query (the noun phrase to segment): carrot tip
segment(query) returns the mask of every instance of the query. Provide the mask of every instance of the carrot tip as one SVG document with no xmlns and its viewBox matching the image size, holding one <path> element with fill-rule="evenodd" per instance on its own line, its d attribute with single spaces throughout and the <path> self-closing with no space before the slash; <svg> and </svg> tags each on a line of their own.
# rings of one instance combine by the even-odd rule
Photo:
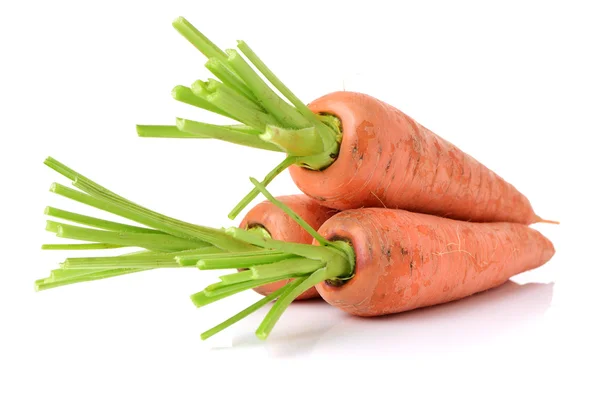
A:
<svg viewBox="0 0 600 400">
<path fill-rule="evenodd" d="M 560 224 L 560 222 L 558 221 L 544 219 L 536 215 L 536 223 L 543 223 L 556 224 Z"/>
</svg>

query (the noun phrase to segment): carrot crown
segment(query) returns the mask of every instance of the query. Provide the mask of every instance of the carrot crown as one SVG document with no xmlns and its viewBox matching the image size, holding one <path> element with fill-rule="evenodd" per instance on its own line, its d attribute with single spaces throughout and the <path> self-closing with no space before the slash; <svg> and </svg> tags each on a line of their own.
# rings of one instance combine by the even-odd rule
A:
<svg viewBox="0 0 600 400">
<path fill-rule="evenodd" d="M 247 230 L 237 228 L 215 229 L 185 222 L 156 212 L 135 203 L 107 189 L 49 156 L 44 163 L 73 182 L 74 189 L 55 183 L 51 184 L 51 192 L 81 203 L 133 221 L 144 226 L 121 223 L 49 207 L 45 211 L 45 215 L 79 224 L 75 225 L 48 220 L 45 229 L 59 237 L 84 242 L 71 244 L 46 244 L 41 247 L 47 250 L 96 250 L 135 247 L 143 250 L 117 256 L 68 258 L 46 278 L 35 281 L 35 290 L 43 290 L 75 283 L 95 280 L 159 268 L 176 268 L 193 267 L 201 270 L 222 269 L 245 269 L 241 271 L 221 276 L 220 281 L 191 296 L 193 303 L 200 307 L 240 292 L 270 283 L 295 278 L 289 283 L 200 336 L 205 339 L 233 324 L 273 300 L 278 299 L 256 332 L 259 338 L 265 339 L 289 304 L 306 290 L 323 281 L 340 282 L 353 277 L 355 256 L 352 248 L 347 242 L 326 240 L 287 206 L 273 197 L 260 182 L 250 178 L 257 191 L 284 211 L 313 236 L 320 246 L 284 242 L 272 239 L 266 230 L 260 228 Z"/>
<path fill-rule="evenodd" d="M 206 339 L 237 322 L 276 298 L 277 300 L 256 331 L 257 338 L 266 339 L 282 314 L 294 299 L 310 288 L 324 281 L 340 283 L 353 277 L 355 255 L 351 246 L 343 241 L 329 241 L 324 238 L 286 205 L 273 197 L 259 182 L 251 177 L 251 181 L 266 198 L 285 212 L 306 230 L 318 242 L 319 246 L 278 241 L 265 236 L 260 236 L 238 228 L 230 228 L 226 231 L 234 237 L 264 249 L 262 253 L 233 253 L 209 255 L 180 256 L 175 258 L 182 264 L 186 264 L 188 260 L 195 263 L 201 270 L 220 269 L 243 269 L 245 270 L 221 276 L 220 281 L 191 296 L 192 300 L 196 306 L 200 307 L 237 293 L 273 282 L 294 278 L 295 279 L 229 319 L 201 334 L 201 339 Z"/>
<path fill-rule="evenodd" d="M 341 140 L 341 123 L 336 116 L 315 114 L 275 75 L 244 41 L 238 41 L 237 49 L 221 50 L 184 18 L 180 17 L 173 22 L 174 28 L 209 59 L 204 66 L 218 79 L 198 80 L 188 86 L 176 86 L 171 93 L 176 100 L 224 116 L 240 123 L 236 125 L 215 125 L 178 118 L 175 126 L 153 125 L 137 125 L 138 136 L 147 137 L 178 138 L 213 138 L 260 149 L 283 152 L 287 154 L 286 158 L 265 177 L 262 183 L 265 187 L 280 173 L 293 164 L 318 171 L 329 166 L 337 157 Z M 232 220 L 258 195 L 259 191 L 255 188 L 236 205 L 229 215 Z M 279 93 L 273 90 L 266 81 L 270 83 Z M 238 50 L 245 56 L 249 63 L 242 56 Z"/>
<path fill-rule="evenodd" d="M 46 225 L 46 230 L 55 233 L 57 237 L 76 240 L 83 243 L 55 244 L 46 244 L 41 247 L 46 250 L 95 250 L 125 248 L 137 248 L 143 250 L 118 256 L 68 258 L 60 264 L 60 268 L 52 271 L 49 277 L 36 281 L 36 290 L 42 290 L 79 282 L 94 280 L 157 268 L 174 268 L 183 266 L 174 261 L 176 256 L 185 256 L 220 253 L 226 251 L 245 251 L 260 250 L 257 247 L 234 238 L 223 230 L 196 225 L 172 218 L 140 206 L 110 191 L 52 158 L 46 158 L 45 164 L 69 179 L 79 191 L 54 182 L 49 190 L 54 193 L 146 226 L 145 227 L 115 222 L 50 207 L 45 208 L 45 214 L 51 217 L 76 223 L 76 225 L 49 220 Z"/>
</svg>

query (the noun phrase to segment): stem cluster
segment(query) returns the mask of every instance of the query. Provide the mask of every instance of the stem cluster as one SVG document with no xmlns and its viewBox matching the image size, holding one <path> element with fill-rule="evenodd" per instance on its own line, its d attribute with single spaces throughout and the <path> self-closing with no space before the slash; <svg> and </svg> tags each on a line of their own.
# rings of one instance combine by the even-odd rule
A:
<svg viewBox="0 0 600 400">
<path fill-rule="evenodd" d="M 76 190 L 56 183 L 51 186 L 51 192 L 130 220 L 144 226 L 122 223 L 48 207 L 45 215 L 79 224 L 73 225 L 48 219 L 46 230 L 62 238 L 77 240 L 84 243 L 48 244 L 41 247 L 48 250 L 94 250 L 133 247 L 139 250 L 124 255 L 97 257 L 69 257 L 46 278 L 35 281 L 36 290 L 43 290 L 80 282 L 95 280 L 159 268 L 182 268 L 189 267 L 207 270 L 234 269 L 238 271 L 220 276 L 218 282 L 191 296 L 192 301 L 198 308 L 243 291 L 274 282 L 290 280 L 286 285 L 200 336 L 205 339 L 226 328 L 275 299 L 275 303 L 256 332 L 259 338 L 266 338 L 289 304 L 304 291 L 325 280 L 350 279 L 354 269 L 354 252 L 346 242 L 329 242 L 283 203 L 274 198 L 260 182 L 250 178 L 256 189 L 285 212 L 315 238 L 319 246 L 284 242 L 272 239 L 266 230 L 256 228 L 247 230 L 238 228 L 216 229 L 193 224 L 172 218 L 141 206 L 103 187 L 52 158 L 47 158 L 45 164 L 71 180 Z"/>
<path fill-rule="evenodd" d="M 179 101 L 234 120 L 240 124 L 233 125 L 217 125 L 178 118 L 175 126 L 153 125 L 137 125 L 138 136 L 146 137 L 179 138 L 213 138 L 259 149 L 283 152 L 287 154 L 285 160 L 266 176 L 262 182 L 265 186 L 281 172 L 293 164 L 315 170 L 327 168 L 337 157 L 341 140 L 340 120 L 330 115 L 316 115 L 279 79 L 244 41 L 238 41 L 236 49 L 227 49 L 223 51 L 185 19 L 181 17 L 173 21 L 174 28 L 194 46 L 208 58 L 205 67 L 218 79 L 197 80 L 188 87 L 180 85 L 173 89 L 172 96 Z M 255 187 L 228 215 L 233 220 L 259 193 Z"/>
</svg>

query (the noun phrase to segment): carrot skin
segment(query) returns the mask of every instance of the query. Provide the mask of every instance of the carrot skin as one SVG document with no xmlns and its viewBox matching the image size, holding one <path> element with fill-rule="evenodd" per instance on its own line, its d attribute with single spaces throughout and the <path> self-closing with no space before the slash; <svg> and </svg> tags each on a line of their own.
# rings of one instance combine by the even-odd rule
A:
<svg viewBox="0 0 600 400">
<path fill-rule="evenodd" d="M 270 234 L 273 239 L 294 243 L 311 244 L 313 239 L 302 227 L 278 207 L 268 201 L 263 201 L 248 212 L 240 224 L 240 228 L 245 229 L 251 228 L 255 226 L 260 226 L 266 229 Z M 278 196 L 277 199 L 287 205 L 311 226 L 317 230 L 323 223 L 338 211 L 320 205 L 315 201 L 303 194 L 298 195 Z M 254 289 L 259 293 L 266 296 L 288 283 L 291 280 L 285 280 L 265 285 Z M 314 286 L 299 296 L 296 300 L 301 300 L 320 297 Z"/>
<path fill-rule="evenodd" d="M 539 232 L 521 224 L 499 222 L 491 223 L 475 223 L 458 221 L 400 210 L 372 209 L 341 211 L 322 225 L 319 231 L 328 240 L 348 239 L 354 248 L 356 256 L 355 276 L 341 286 L 333 286 L 326 282 L 317 285 L 318 292 L 325 301 L 351 314 L 362 316 L 374 316 L 395 313 L 456 300 L 500 285 L 516 274 L 541 266 L 554 255 L 553 244 Z"/>
<path fill-rule="evenodd" d="M 295 165 L 290 167 L 290 173 L 299 189 L 325 206 L 336 209 L 343 210 L 365 207 L 383 207 L 437 215 L 455 219 L 482 222 L 502 221 L 529 224 L 541 221 L 534 212 L 527 198 L 515 188 L 475 159 L 421 125 L 394 107 L 365 94 L 349 92 L 334 92 L 312 102 L 309 107 L 313 112 L 336 115 L 341 121 L 343 136 L 338 156 L 332 165 L 321 171 L 314 171 Z"/>
</svg>

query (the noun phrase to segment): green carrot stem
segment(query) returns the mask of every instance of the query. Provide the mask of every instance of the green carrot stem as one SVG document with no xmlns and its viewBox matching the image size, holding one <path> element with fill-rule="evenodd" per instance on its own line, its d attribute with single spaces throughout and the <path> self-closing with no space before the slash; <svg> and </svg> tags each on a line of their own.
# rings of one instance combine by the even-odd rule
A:
<svg viewBox="0 0 600 400">
<path fill-rule="evenodd" d="M 123 269 L 129 268 L 140 269 L 167 268 L 183 268 L 176 263 L 172 255 L 162 255 L 156 254 L 149 257 L 133 257 L 129 258 L 109 257 L 68 258 L 62 263 L 62 268 L 66 270 L 106 269 L 122 268 Z"/>
<path fill-rule="evenodd" d="M 310 274 L 315 271 L 323 267 L 324 263 L 320 260 L 310 260 L 299 257 L 292 259 L 284 260 L 268 264 L 258 265 L 254 265 L 248 270 L 240 271 L 231 274 L 220 276 L 221 282 L 210 285 L 205 289 L 206 294 L 210 296 L 224 291 L 233 290 L 234 284 L 238 284 L 244 282 L 248 282 L 252 280 L 272 280 L 277 281 Z"/>
<path fill-rule="evenodd" d="M 152 229 L 125 224 L 92 217 L 63 210 L 52 207 L 46 207 L 44 213 L 49 216 L 66 220 L 97 228 L 113 231 L 140 233 L 161 233 L 159 231 Z"/>
<path fill-rule="evenodd" d="M 229 114 L 225 112 L 204 98 L 195 95 L 190 88 L 180 85 L 173 88 L 171 95 L 174 99 L 184 103 L 216 113 L 224 116 L 229 118 L 233 118 Z"/>
<path fill-rule="evenodd" d="M 263 141 L 259 136 L 254 129 L 250 128 L 245 131 L 239 128 L 228 126 L 222 126 L 210 124 L 179 118 L 177 118 L 177 129 L 184 134 L 190 135 L 190 137 L 212 138 L 221 140 L 254 148 L 279 152 L 282 150 L 274 144 Z"/>
<path fill-rule="evenodd" d="M 259 135 L 260 139 L 268 143 L 272 143 L 291 156 L 302 157 L 300 156 L 312 155 L 315 148 L 324 147 L 321 138 L 317 133 L 314 127 L 310 127 L 296 130 L 291 130 L 270 125 L 265 128 L 265 133 Z"/>
<path fill-rule="evenodd" d="M 333 129 L 322 122 L 266 65 L 244 41 L 238 41 L 238 47 L 242 52 L 250 61 L 275 88 L 289 100 L 299 113 L 311 123 L 315 127 L 315 131 L 321 139 L 317 142 L 313 142 L 314 146 L 311 149 L 308 142 L 304 152 L 306 156 L 321 153 L 325 148 L 330 153 L 337 155 L 339 151 L 339 144 L 341 140 L 339 133 L 339 129 Z M 332 161 L 325 159 L 325 164 L 329 165 Z M 293 129 L 288 132 L 293 135 Z M 292 140 L 287 140 L 288 144 Z"/>
<path fill-rule="evenodd" d="M 96 273 L 88 274 L 81 276 L 77 276 L 71 279 L 57 280 L 52 280 L 40 279 L 35 282 L 35 290 L 38 291 L 54 288 L 71 284 L 102 279 L 123 275 L 140 271 L 135 269 L 120 269 L 116 270 L 101 271 Z"/>
<path fill-rule="evenodd" d="M 232 283 L 220 282 L 209 285 L 203 291 L 207 297 L 217 297 L 227 293 L 238 293 L 242 291 L 254 288 L 265 284 L 296 277 L 296 273 L 288 275 L 262 279 L 254 279 L 247 281 L 238 282 Z M 240 272 L 241 275 L 244 271 Z"/>
<path fill-rule="evenodd" d="M 248 250 L 253 247 L 245 243 L 233 239 L 222 230 L 199 226 L 175 219 L 140 206 L 112 192 L 53 159 L 49 157 L 45 163 L 52 168 L 66 177 L 72 180 L 75 187 L 87 193 L 87 195 L 55 183 L 51 188 L 54 192 L 84 203 L 113 213 L 180 238 L 194 241 L 198 243 L 206 242 L 228 251 L 239 251 Z"/>
<path fill-rule="evenodd" d="M 66 224 L 58 224 L 52 221 L 48 221 L 47 226 L 47 230 L 56 233 L 58 237 L 85 241 L 109 243 L 119 245 L 145 248 L 149 250 L 160 251 L 179 251 L 193 248 L 198 246 L 197 242 L 191 241 L 170 235 L 159 233 L 139 233 L 106 231 L 80 227 Z"/>
<path fill-rule="evenodd" d="M 155 138 L 207 138 L 206 136 L 196 135 L 180 131 L 177 126 L 165 125 L 136 125 L 136 129 L 138 137 Z"/>
<path fill-rule="evenodd" d="M 221 50 L 212 42 L 183 17 L 179 17 L 174 20 L 172 24 L 175 29 L 203 54 L 208 58 L 215 58 L 223 62 L 226 62 L 227 57 L 225 53 Z"/>
<path fill-rule="evenodd" d="M 202 99 L 203 104 L 207 102 L 226 114 L 259 132 L 259 139 L 268 145 L 256 142 L 257 136 L 248 137 L 204 126 L 195 125 L 184 120 L 179 121 L 177 127 L 182 131 L 202 137 L 207 136 L 255 148 L 286 152 L 289 158 L 283 163 L 284 167 L 278 166 L 265 177 L 263 184 L 267 185 L 278 174 L 293 163 L 312 170 L 322 170 L 332 164 L 337 157 L 342 136 L 339 118 L 332 115 L 318 115 L 312 112 L 267 66 L 245 42 L 238 40 L 238 48 L 262 75 L 255 71 L 251 65 L 233 48 L 224 52 L 183 18 L 178 18 L 172 25 L 209 59 L 205 66 L 223 83 L 213 83 L 210 89 L 206 83 L 197 82 L 191 89 L 197 97 Z M 230 214 L 230 218 L 234 219 L 258 193 L 254 188 L 234 209 Z M 170 131 L 153 134 L 162 137 L 182 137 L 189 138 L 189 136 Z M 283 99 L 266 82 L 270 82 L 290 103 Z M 199 101 L 186 97 L 190 103 Z M 186 89 L 184 96 L 190 95 Z"/>
<path fill-rule="evenodd" d="M 266 124 L 273 123 L 277 121 L 265 112 L 262 108 L 234 90 L 229 88 L 217 81 L 211 80 L 207 83 L 197 79 L 192 85 L 191 90 L 196 97 L 200 98 L 216 107 L 224 112 L 228 117 L 260 130 L 262 132 Z"/>
<path fill-rule="evenodd" d="M 299 258 L 296 259 L 286 260 L 271 264 L 253 266 L 250 270 L 251 274 L 249 275 L 254 279 L 266 279 L 286 276 L 295 275 L 304 275 L 309 274 L 323 267 L 324 263 L 319 260 L 310 260 Z"/>
<path fill-rule="evenodd" d="M 209 285 L 203 291 L 193 295 L 192 299 L 197 306 L 205 305 L 239 292 L 268 283 L 290 279 L 294 279 L 292 283 L 287 283 L 284 290 L 257 330 L 256 335 L 263 340 L 267 337 L 284 311 L 295 298 L 310 288 L 324 281 L 340 283 L 353 277 L 355 265 L 354 251 L 349 243 L 342 241 L 329 241 L 325 239 L 313 229 L 292 210 L 276 200 L 263 186 L 252 180 L 258 189 L 271 201 L 297 222 L 319 242 L 320 246 L 284 242 L 272 239 L 269 234 L 257 234 L 238 228 L 227 228 L 228 233 L 259 248 L 268 249 L 290 255 L 290 258 L 265 264 L 245 263 L 244 259 L 252 257 L 254 253 L 247 253 L 240 257 L 234 255 L 226 255 L 233 266 L 245 265 L 249 269 L 220 277 L 222 281 Z M 242 312 L 243 317 L 257 308 L 252 306 Z M 213 334 L 219 331 L 219 326 L 209 333 Z M 202 258 L 197 263 L 203 264 L 206 260 Z M 232 317 L 233 322 L 238 317 Z M 226 321 L 223 326 L 229 326 Z"/>
<path fill-rule="evenodd" d="M 318 124 L 318 120 L 316 118 L 314 113 L 288 88 L 283 83 L 267 66 L 245 42 L 241 40 L 238 40 L 238 46 L 237 46 L 248 59 L 271 84 L 282 94 L 289 100 L 296 109 L 305 119 L 314 124 Z"/>
<path fill-rule="evenodd" d="M 45 244 L 41 246 L 42 250 L 90 250 L 109 249 L 122 248 L 127 246 L 104 243 L 84 243 L 80 244 L 78 243 L 76 244 Z"/>
<path fill-rule="evenodd" d="M 275 299 L 285 292 L 285 290 L 288 288 L 285 286 L 269 294 L 247 308 L 232 317 L 212 328 L 206 331 L 201 334 L 201 339 L 205 340 L 229 327 L 244 318 L 251 314 Z"/>
<path fill-rule="evenodd" d="M 206 246 L 204 247 L 172 252 L 157 252 L 149 251 L 129 253 L 123 255 L 103 257 L 87 257 L 67 258 L 62 264 L 62 268 L 69 269 L 87 269 L 102 268 L 106 269 L 123 268 L 147 268 L 156 266 L 174 268 L 183 267 L 174 260 L 179 256 L 194 255 L 198 257 L 202 255 L 208 255 L 222 252 L 222 250 L 214 246 Z"/>
<path fill-rule="evenodd" d="M 293 300 L 305 291 L 317 284 L 329 278 L 326 268 L 322 268 L 312 273 L 310 276 L 299 278 L 290 284 L 287 290 L 281 295 L 277 301 L 269 311 L 260 325 L 256 332 L 256 336 L 260 339 L 266 339 L 276 323 L 283 313 Z"/>
<path fill-rule="evenodd" d="M 309 260 L 299 257 L 294 258 L 267 264 L 258 265 L 254 264 L 249 270 L 241 271 L 226 275 L 220 276 L 221 282 L 213 285 L 208 286 L 205 290 L 209 296 L 214 292 L 221 290 L 227 290 L 230 284 L 239 283 L 252 280 L 283 280 L 292 277 L 300 276 L 309 274 L 323 267 L 323 262 L 319 260 Z"/>
<path fill-rule="evenodd" d="M 195 265 L 201 270 L 230 269 L 236 268 L 238 269 L 245 268 L 251 265 L 259 265 L 272 263 L 296 257 L 292 254 L 277 251 L 270 254 L 238 256 L 240 253 L 227 253 L 218 258 L 210 258 L 199 256 Z"/>
<path fill-rule="evenodd" d="M 292 156 L 288 156 L 278 165 L 270 172 L 267 174 L 261 183 L 263 186 L 267 186 L 275 177 L 292 165 L 297 161 L 297 157 Z M 250 204 L 250 203 L 260 192 L 255 186 L 233 209 L 228 216 L 231 220 L 235 219 L 244 208 Z"/>
<path fill-rule="evenodd" d="M 247 85 L 263 108 L 269 112 L 279 123 L 286 127 L 299 129 L 309 126 L 309 121 L 300 114 L 297 110 L 282 99 L 274 92 L 239 54 L 236 50 L 228 49 L 226 52 L 228 57 L 227 63 Z"/>
<path fill-rule="evenodd" d="M 137 125 L 137 132 L 139 137 L 160 138 L 173 138 L 196 139 L 216 138 L 206 134 L 181 131 L 177 126 L 159 125 Z M 230 134 L 241 133 L 245 136 L 251 134 L 255 137 L 249 139 L 261 149 L 277 151 L 281 151 L 276 146 L 269 143 L 261 143 L 262 139 L 257 141 L 261 132 L 245 125 L 222 125 L 224 126 L 205 124 L 211 127 L 223 128 L 233 132 L 228 133 Z M 250 147 L 254 147 L 249 143 L 243 142 L 245 143 L 238 143 Z M 220 140 L 228 141 L 224 139 L 219 137 Z"/>
<path fill-rule="evenodd" d="M 135 272 L 146 271 L 159 268 L 176 268 L 181 267 L 174 260 L 175 255 L 191 254 L 212 251 L 222 251 L 212 246 L 206 248 L 187 250 L 179 252 L 167 253 L 159 253 L 147 251 L 130 253 L 124 255 L 108 257 L 67 258 L 61 265 L 60 269 L 52 270 L 49 278 L 37 281 L 42 283 L 47 287 L 54 287 L 90 280 L 90 278 L 97 279 L 121 275 L 126 273 Z"/>
<path fill-rule="evenodd" d="M 275 198 L 265 187 L 264 183 L 259 183 L 256 179 L 250 178 L 251 183 L 255 186 L 256 189 L 260 191 L 271 203 L 275 205 L 282 210 L 303 228 L 307 232 L 316 240 L 317 240 L 319 244 L 323 246 L 329 243 L 326 239 L 321 236 L 312 226 L 305 221 L 296 213 L 289 207 L 284 203 Z"/>
<path fill-rule="evenodd" d="M 220 276 L 219 278 L 223 283 L 227 284 L 231 284 L 243 282 L 252 280 L 253 276 L 253 272 L 251 271 L 243 271 L 235 273 Z"/>
<path fill-rule="evenodd" d="M 50 271 L 50 278 L 46 278 L 45 281 L 46 283 L 64 280 L 73 280 L 77 277 L 83 276 L 91 274 L 95 274 L 99 272 L 104 272 L 110 270 L 115 270 L 115 268 L 108 269 L 110 268 L 78 269 L 77 270 L 71 269 L 65 269 L 61 268 Z"/>
<path fill-rule="evenodd" d="M 217 90 L 225 93 L 229 97 L 233 99 L 242 107 L 246 108 L 250 110 L 253 109 L 257 112 L 263 113 L 264 109 L 260 105 L 244 96 L 234 89 L 229 87 L 221 82 L 209 78 L 207 81 L 207 89 L 212 93 L 216 92 Z"/>
<path fill-rule="evenodd" d="M 242 123 L 261 131 L 264 131 L 267 125 L 276 124 L 279 122 L 268 113 L 243 107 L 236 97 L 231 96 L 227 93 L 221 90 L 217 90 L 207 96 L 207 100 L 231 114 L 233 118 Z"/>
<path fill-rule="evenodd" d="M 256 98 L 252 92 L 248 88 L 246 84 L 225 64 L 220 60 L 216 58 L 211 58 L 205 63 L 205 67 L 226 85 L 256 104 Z"/>
<path fill-rule="evenodd" d="M 213 292 L 209 294 L 206 290 L 196 293 L 190 296 L 191 300 L 197 307 L 201 307 L 212 303 L 243 291 L 251 289 L 270 283 L 277 281 L 275 280 L 270 280 L 267 279 L 263 280 L 255 280 L 247 282 L 242 282 L 246 285 L 236 284 L 237 286 L 231 290 L 223 290 L 217 293 Z"/>
<path fill-rule="evenodd" d="M 291 243 L 265 238 L 258 237 L 249 233 L 242 229 L 233 227 L 227 229 L 227 232 L 234 237 L 262 248 L 272 249 L 286 253 L 292 254 L 310 259 L 320 260 L 327 256 L 331 251 L 330 249 L 306 244 Z"/>
</svg>

